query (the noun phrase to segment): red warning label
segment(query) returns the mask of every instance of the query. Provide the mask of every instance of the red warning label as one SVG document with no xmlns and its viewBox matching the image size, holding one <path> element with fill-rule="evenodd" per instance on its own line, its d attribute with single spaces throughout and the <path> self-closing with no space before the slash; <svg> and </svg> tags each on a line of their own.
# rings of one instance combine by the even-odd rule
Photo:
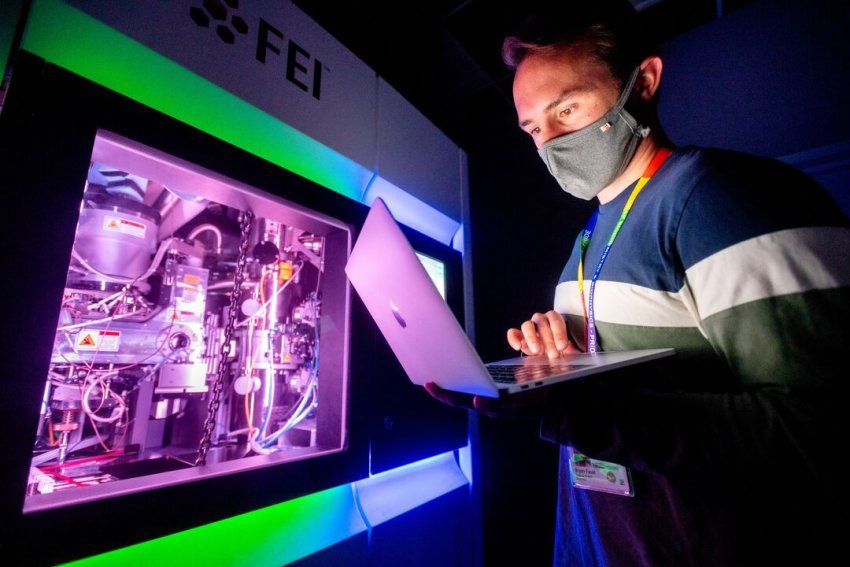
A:
<svg viewBox="0 0 850 567">
<path fill-rule="evenodd" d="M 146 226 L 142 223 L 118 217 L 105 216 L 103 224 L 103 231 L 116 232 L 139 238 L 144 238 L 146 233 Z"/>
<path fill-rule="evenodd" d="M 78 333 L 75 342 L 75 350 L 83 351 L 117 352 L 120 348 L 121 331 L 93 330 L 85 330 Z"/>
</svg>

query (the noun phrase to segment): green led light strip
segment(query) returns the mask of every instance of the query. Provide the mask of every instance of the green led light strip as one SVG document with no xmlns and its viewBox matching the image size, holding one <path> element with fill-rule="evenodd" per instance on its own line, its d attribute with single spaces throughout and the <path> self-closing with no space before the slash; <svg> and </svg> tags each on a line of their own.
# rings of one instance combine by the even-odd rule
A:
<svg viewBox="0 0 850 567">
<path fill-rule="evenodd" d="M 32 7 L 22 43 L 24 49 L 48 61 L 181 121 L 352 199 L 358 200 L 371 173 L 360 165 L 203 78 L 82 12 L 58 0 L 36 0 Z"/>
<path fill-rule="evenodd" d="M 181 566 L 280 566 L 297 560 L 365 531 L 366 527 L 354 504 L 350 485 L 344 485 L 262 509 L 67 564 L 71 566 L 99 567 L 132 565 Z"/>
<path fill-rule="evenodd" d="M 457 464 L 452 451 L 387 471 L 362 480 L 152 540 L 65 564 L 67 566 L 180 565 L 216 566 L 223 565 L 277 566 L 290 563 L 369 530 L 376 523 L 382 523 L 467 484 L 468 480 Z"/>
<path fill-rule="evenodd" d="M 0 83 L 2 83 L 3 76 L 14 38 L 22 7 L 22 0 L 3 0 L 0 4 Z"/>
</svg>

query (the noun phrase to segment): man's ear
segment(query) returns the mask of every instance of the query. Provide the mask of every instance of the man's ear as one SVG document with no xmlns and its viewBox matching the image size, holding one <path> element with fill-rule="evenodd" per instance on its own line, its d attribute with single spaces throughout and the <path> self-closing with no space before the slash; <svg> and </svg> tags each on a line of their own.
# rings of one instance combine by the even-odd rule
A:
<svg viewBox="0 0 850 567">
<path fill-rule="evenodd" d="M 643 102 L 650 102 L 655 98 L 660 85 L 663 68 L 663 62 L 659 56 L 654 55 L 648 57 L 641 62 L 640 69 L 635 85 L 635 95 Z"/>
</svg>

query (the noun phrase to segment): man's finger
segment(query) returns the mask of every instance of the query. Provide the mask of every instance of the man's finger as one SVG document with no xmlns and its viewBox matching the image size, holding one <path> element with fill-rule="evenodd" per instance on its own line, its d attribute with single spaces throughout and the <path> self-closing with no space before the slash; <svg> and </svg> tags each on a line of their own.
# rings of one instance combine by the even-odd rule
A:
<svg viewBox="0 0 850 567">
<path fill-rule="evenodd" d="M 524 339 L 522 331 L 518 329 L 509 329 L 508 334 L 508 341 L 511 347 L 522 352 L 524 355 L 531 355 L 532 353 L 525 339 Z"/>
<path fill-rule="evenodd" d="M 523 337 L 522 332 L 518 329 L 512 328 L 507 331 L 507 340 L 510 346 L 515 350 L 520 350 L 522 347 L 522 343 Z"/>
<path fill-rule="evenodd" d="M 448 391 L 443 389 L 434 382 L 427 382 L 424 386 L 426 390 L 432 396 L 444 403 L 451 405 L 453 405 L 453 401 L 454 402 L 452 393 Z"/>
<path fill-rule="evenodd" d="M 535 313 L 531 320 L 536 325 L 538 333 L 543 343 L 547 355 L 549 359 L 554 359 L 558 357 L 559 353 L 556 347 L 555 341 L 548 316 L 541 313 Z"/>
<path fill-rule="evenodd" d="M 555 310 L 549 310 L 546 314 L 555 344 L 558 351 L 565 351 L 570 346 L 571 342 L 567 333 L 566 323 L 563 316 Z"/>
<path fill-rule="evenodd" d="M 531 321 L 527 321 L 522 324 L 521 329 L 525 340 L 532 354 L 539 354 L 541 346 L 536 325 Z"/>
</svg>

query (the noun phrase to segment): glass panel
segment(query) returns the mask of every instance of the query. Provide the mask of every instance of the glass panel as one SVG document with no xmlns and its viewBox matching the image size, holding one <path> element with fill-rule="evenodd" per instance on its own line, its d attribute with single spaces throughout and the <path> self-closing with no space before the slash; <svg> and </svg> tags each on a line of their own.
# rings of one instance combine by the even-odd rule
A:
<svg viewBox="0 0 850 567">
<path fill-rule="evenodd" d="M 350 230 L 340 222 L 109 133 L 100 132 L 82 191 L 79 220 L 59 311 L 54 344 L 36 434 L 25 511 L 38 510 L 198 479 L 195 466 L 218 376 L 222 386 L 219 409 L 212 414 L 210 449 L 200 476 L 227 474 L 343 450 L 346 433 L 348 287 L 342 270 L 350 248 Z M 244 261 L 244 275 L 233 321 L 229 312 L 238 262 Z M 255 217 L 241 233 L 240 217 L 249 209 Z M 229 353 L 223 342 L 230 327 Z"/>
</svg>

